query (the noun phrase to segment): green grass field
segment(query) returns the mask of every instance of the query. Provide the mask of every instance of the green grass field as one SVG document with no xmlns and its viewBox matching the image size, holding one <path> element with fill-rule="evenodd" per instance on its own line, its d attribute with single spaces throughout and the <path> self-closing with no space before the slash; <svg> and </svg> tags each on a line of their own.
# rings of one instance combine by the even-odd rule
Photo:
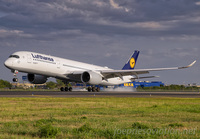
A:
<svg viewBox="0 0 200 139">
<path fill-rule="evenodd" d="M 196 98 L 189 99 L 185 98 L 116 98 L 113 97 L 109 98 L 0 98 L 0 138 L 52 138 L 200 138 L 200 99 Z"/>
</svg>

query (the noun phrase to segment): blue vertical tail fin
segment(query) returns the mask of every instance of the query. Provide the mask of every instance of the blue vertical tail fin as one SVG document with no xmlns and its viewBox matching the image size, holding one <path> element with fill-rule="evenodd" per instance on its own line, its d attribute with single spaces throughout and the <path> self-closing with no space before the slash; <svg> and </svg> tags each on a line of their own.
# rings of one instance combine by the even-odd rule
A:
<svg viewBox="0 0 200 139">
<path fill-rule="evenodd" d="M 138 56 L 140 52 L 136 50 L 135 52 L 134 50 L 134 52 L 127 62 L 122 69 L 123 70 L 127 70 L 134 69 L 137 61 Z"/>
</svg>

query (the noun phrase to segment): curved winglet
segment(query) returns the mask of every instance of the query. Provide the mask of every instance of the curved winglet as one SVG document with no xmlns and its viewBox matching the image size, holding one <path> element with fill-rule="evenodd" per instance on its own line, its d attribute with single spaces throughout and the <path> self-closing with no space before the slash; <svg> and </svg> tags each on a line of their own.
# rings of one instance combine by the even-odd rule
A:
<svg viewBox="0 0 200 139">
<path fill-rule="evenodd" d="M 188 68 L 192 66 L 196 63 L 196 60 L 194 61 L 189 65 L 184 67 L 180 67 L 177 69 L 181 69 Z"/>
</svg>

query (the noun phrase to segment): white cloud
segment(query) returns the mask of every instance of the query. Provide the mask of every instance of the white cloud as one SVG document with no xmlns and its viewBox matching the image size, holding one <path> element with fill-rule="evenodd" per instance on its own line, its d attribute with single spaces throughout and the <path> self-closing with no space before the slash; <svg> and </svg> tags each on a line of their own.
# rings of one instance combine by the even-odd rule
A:
<svg viewBox="0 0 200 139">
<path fill-rule="evenodd" d="M 141 29 L 152 30 L 165 30 L 170 28 L 172 23 L 170 22 L 147 22 L 149 21 L 145 22 L 130 22 L 114 21 L 108 20 L 101 18 L 95 21 L 92 22 L 96 22 L 98 24 L 116 27 L 130 28 L 134 29 L 133 28 Z"/>
<path fill-rule="evenodd" d="M 135 23 L 134 26 L 137 27 L 149 29 L 163 29 L 167 28 L 167 26 L 160 24 L 162 23 L 156 22 L 138 22 L 140 23 Z"/>
<path fill-rule="evenodd" d="M 110 3 L 113 8 L 118 9 L 123 9 L 127 12 L 129 12 L 129 9 L 118 5 L 118 4 L 113 1 L 115 0 L 110 0 Z"/>
<path fill-rule="evenodd" d="M 23 31 L 17 30 L 10 30 L 0 29 L 0 32 L 1 34 L 6 33 L 12 33 L 16 34 L 23 33 Z"/>
<path fill-rule="evenodd" d="M 106 5 L 104 2 L 98 1 L 93 1 L 93 3 L 99 7 L 102 7 Z"/>
<path fill-rule="evenodd" d="M 194 4 L 199 5 L 200 5 L 200 2 L 197 2 Z"/>
<path fill-rule="evenodd" d="M 28 37 L 26 38 L 31 37 L 33 36 L 31 34 L 27 34 L 20 30 L 12 30 L 0 29 L 0 38 L 4 38 L 13 36 L 20 37 Z"/>
<path fill-rule="evenodd" d="M 120 8 L 118 4 L 113 1 L 115 0 L 110 0 L 110 3 L 114 8 L 118 9 L 122 8 L 121 7 Z"/>
<path fill-rule="evenodd" d="M 160 37 L 160 40 L 166 41 L 164 40 L 176 41 L 176 40 L 188 42 L 186 41 L 200 41 L 200 40 L 199 36 L 195 35 L 186 35 L 185 34 L 178 36 L 174 36 Z"/>
</svg>

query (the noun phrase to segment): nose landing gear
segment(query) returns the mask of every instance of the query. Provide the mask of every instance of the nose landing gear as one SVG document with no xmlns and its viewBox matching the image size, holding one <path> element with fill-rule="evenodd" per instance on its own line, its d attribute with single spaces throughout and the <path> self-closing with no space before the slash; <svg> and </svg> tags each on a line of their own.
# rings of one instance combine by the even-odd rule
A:
<svg viewBox="0 0 200 139">
<path fill-rule="evenodd" d="M 17 77 L 18 72 L 19 71 L 16 70 L 12 71 L 15 78 L 13 78 L 13 82 L 18 82 L 18 78 Z"/>
<path fill-rule="evenodd" d="M 18 82 L 18 78 L 13 78 L 13 82 Z"/>
</svg>

